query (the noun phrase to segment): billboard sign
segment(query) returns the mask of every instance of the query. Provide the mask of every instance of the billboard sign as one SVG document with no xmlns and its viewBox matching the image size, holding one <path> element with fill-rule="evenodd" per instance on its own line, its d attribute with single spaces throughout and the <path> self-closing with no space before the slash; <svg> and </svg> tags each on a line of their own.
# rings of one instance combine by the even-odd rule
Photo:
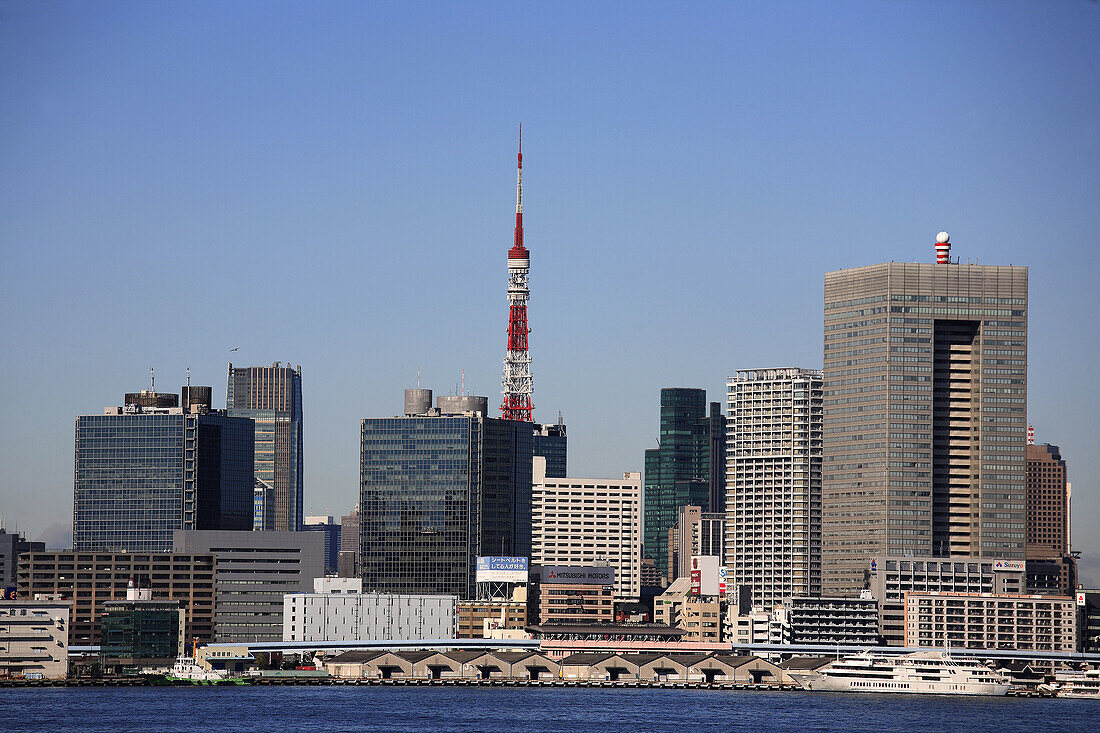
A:
<svg viewBox="0 0 1100 733">
<path fill-rule="evenodd" d="M 993 565 L 993 571 L 1008 571 L 1023 572 L 1025 569 L 1025 563 L 1022 561 L 996 560 Z"/>
<path fill-rule="evenodd" d="M 614 584 L 615 572 L 613 567 L 605 566 L 542 566 L 540 573 L 541 583 L 558 584 L 599 585 L 609 586 Z"/>
<path fill-rule="evenodd" d="M 716 556 L 692 556 L 691 561 L 691 567 L 690 571 L 692 595 L 713 596 L 718 596 L 720 591 L 719 586 L 719 566 L 720 558 Z"/>
<path fill-rule="evenodd" d="M 1086 593 L 1079 591 L 1076 594 L 1076 602 L 1077 606 L 1082 607 L 1086 606 Z"/>
<path fill-rule="evenodd" d="M 488 582 L 526 583 L 528 579 L 528 557 L 477 557 L 476 583 Z"/>
<path fill-rule="evenodd" d="M 0 587 L 0 600 L 15 600 L 18 598 L 17 589 L 15 586 L 8 586 L 6 587 Z"/>
<path fill-rule="evenodd" d="M 728 567 L 723 566 L 718 567 L 718 584 L 719 596 L 724 598 L 727 594 Z"/>
</svg>

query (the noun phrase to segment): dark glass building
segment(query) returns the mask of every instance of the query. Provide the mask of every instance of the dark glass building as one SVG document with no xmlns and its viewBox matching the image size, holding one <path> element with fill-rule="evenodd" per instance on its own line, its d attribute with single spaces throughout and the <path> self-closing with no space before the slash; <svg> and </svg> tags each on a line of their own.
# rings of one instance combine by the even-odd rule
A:
<svg viewBox="0 0 1100 733">
<path fill-rule="evenodd" d="M 184 414 L 180 408 L 143 407 L 132 403 L 120 408 L 108 408 L 107 414 L 76 417 L 75 430 L 75 458 L 73 544 L 77 552 L 161 552 L 171 550 L 174 529 L 239 529 L 251 527 L 253 428 L 251 420 L 226 416 L 219 412 Z"/>
<path fill-rule="evenodd" d="M 489 401 L 483 397 L 440 397 L 436 408 L 411 407 L 404 417 L 364 419 L 361 423 L 360 561 L 364 590 L 404 593 L 444 593 L 473 598 L 477 556 L 530 556 L 531 540 L 532 432 L 530 423 L 486 417 Z"/>
<path fill-rule="evenodd" d="M 282 366 L 279 361 L 268 367 L 236 367 L 229 365 L 227 383 L 227 411 L 230 416 L 247 417 L 255 422 L 255 482 L 253 530 L 300 530 L 303 523 L 303 440 L 301 367 Z"/>
<path fill-rule="evenodd" d="M 561 420 L 559 414 L 559 423 L 551 425 L 534 425 L 533 455 L 544 457 L 546 461 L 546 470 L 545 477 L 550 478 L 564 478 L 568 477 L 567 468 L 567 443 L 566 426 Z"/>
<path fill-rule="evenodd" d="M 324 569 L 326 574 L 333 575 L 337 573 L 339 555 L 341 548 L 342 526 L 334 521 L 333 516 L 322 515 L 318 516 L 305 516 L 302 531 L 314 531 L 321 532 L 324 537 Z"/>
<path fill-rule="evenodd" d="M 668 530 L 677 524 L 679 507 L 687 505 L 709 507 L 711 472 L 710 419 L 707 415 L 706 391 L 702 389 L 682 388 L 663 388 L 661 392 L 660 430 L 659 447 L 645 451 L 644 502 L 644 556 L 652 558 L 662 576 L 668 577 L 667 558 Z"/>
<path fill-rule="evenodd" d="M 183 637 L 185 626 L 185 613 L 178 601 L 156 600 L 122 600 L 105 602 L 101 621 L 101 654 L 106 666 L 117 664 L 123 666 L 156 660 L 174 660 L 186 652 L 186 641 Z"/>
</svg>

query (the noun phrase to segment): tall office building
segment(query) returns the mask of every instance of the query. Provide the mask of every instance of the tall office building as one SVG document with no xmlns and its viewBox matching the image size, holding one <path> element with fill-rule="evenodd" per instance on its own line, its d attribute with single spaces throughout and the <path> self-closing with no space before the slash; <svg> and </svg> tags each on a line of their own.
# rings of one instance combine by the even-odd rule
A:
<svg viewBox="0 0 1100 733">
<path fill-rule="evenodd" d="M 17 562 L 21 554 L 31 552 L 41 552 L 45 550 L 45 543 L 29 541 L 19 533 L 8 533 L 4 528 L 0 527 L 0 597 L 2 597 L 5 590 L 15 584 Z"/>
<path fill-rule="evenodd" d="M 734 587 L 750 589 L 753 604 L 769 608 L 798 596 L 821 596 L 822 372 L 798 368 L 740 370 L 727 381 L 727 535 L 726 560 Z"/>
<path fill-rule="evenodd" d="M 656 566 L 667 582 L 669 571 L 667 564 L 667 548 L 668 530 L 677 523 L 679 507 L 687 505 L 709 506 L 710 494 L 711 460 L 709 432 L 710 421 L 706 414 L 707 404 L 705 390 L 688 388 L 663 388 L 661 394 L 659 448 L 645 450 L 644 501 L 644 556 L 653 558 Z"/>
<path fill-rule="evenodd" d="M 1069 552 L 1069 497 L 1066 464 L 1057 445 L 1026 445 L 1027 495 L 1026 551 L 1028 559 L 1063 555 Z"/>
<path fill-rule="evenodd" d="M 862 588 L 871 555 L 964 556 L 1024 559 L 1025 549 L 1025 453 L 1027 358 L 1027 267 L 948 263 L 946 233 L 940 234 L 938 263 L 884 263 L 825 274 L 824 325 L 823 588 L 824 593 L 853 594 Z"/>
<path fill-rule="evenodd" d="M 477 556 L 529 556 L 531 547 L 532 433 L 531 423 L 487 417 L 489 400 L 481 396 L 441 396 L 431 408 L 432 390 L 406 390 L 405 413 L 402 417 L 364 419 L 361 423 L 360 521 L 360 564 L 364 590 L 400 593 L 442 593 L 474 598 Z"/>
<path fill-rule="evenodd" d="M 615 569 L 614 599 L 618 601 L 638 601 L 641 589 L 641 512 L 642 498 L 641 473 L 628 471 L 619 478 L 556 478 L 545 475 L 546 461 L 539 456 L 534 463 L 532 502 L 532 563 L 540 566 L 609 565 Z"/>
<path fill-rule="evenodd" d="M 533 455 L 542 457 L 546 459 L 546 476 L 552 478 L 563 478 L 567 476 L 567 440 L 566 427 L 559 413 L 559 420 L 557 424 L 549 425 L 534 424 Z"/>
<path fill-rule="evenodd" d="M 253 530 L 299 530 L 303 523 L 303 429 L 301 367 L 282 366 L 279 361 L 268 367 L 235 367 L 229 363 L 227 383 L 227 410 L 229 415 L 250 418 L 255 422 L 255 469 Z"/>
<path fill-rule="evenodd" d="M 325 515 L 304 517 L 303 531 L 319 531 L 325 536 L 324 549 L 324 569 L 327 574 L 336 574 L 338 569 L 338 561 L 341 548 L 342 526 L 334 520 L 333 516 Z"/>
<path fill-rule="evenodd" d="M 1026 509 L 1026 544 L 1027 592 L 1071 595 L 1076 587 L 1077 577 L 1076 559 L 1071 552 L 1070 527 L 1070 486 L 1065 462 L 1058 446 L 1048 444 L 1036 445 L 1028 444 L 1026 449 L 1027 490 Z"/>
<path fill-rule="evenodd" d="M 177 395 L 129 394 L 126 406 L 106 408 L 105 414 L 76 417 L 75 448 L 73 546 L 77 552 L 165 552 L 172 548 L 172 531 L 178 529 L 242 529 L 251 527 L 253 431 L 252 420 L 226 416 L 222 411 L 206 411 L 206 405 L 193 405 L 187 414 L 178 405 Z"/>
<path fill-rule="evenodd" d="M 727 467 L 725 458 L 726 454 L 727 423 L 722 404 L 718 402 L 710 402 L 710 408 L 708 434 L 710 444 L 709 461 L 710 471 L 709 480 L 710 496 L 708 506 L 708 512 L 714 514 L 724 514 L 726 502 Z"/>
<path fill-rule="evenodd" d="M 693 557 L 714 556 L 719 558 L 719 562 L 723 563 L 725 536 L 725 516 L 720 513 L 704 512 L 701 507 L 688 505 L 679 508 L 677 524 L 668 531 L 668 565 L 671 582 L 681 577 L 688 577 L 690 573 L 690 565 Z"/>
</svg>

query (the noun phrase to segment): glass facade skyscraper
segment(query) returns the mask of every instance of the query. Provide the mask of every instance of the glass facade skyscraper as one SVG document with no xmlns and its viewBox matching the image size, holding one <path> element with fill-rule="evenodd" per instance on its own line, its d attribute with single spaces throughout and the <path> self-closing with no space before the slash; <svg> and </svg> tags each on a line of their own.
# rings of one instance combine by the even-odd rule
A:
<svg viewBox="0 0 1100 733">
<path fill-rule="evenodd" d="M 532 434 L 530 423 L 485 417 L 485 411 L 449 414 L 433 407 L 429 414 L 411 414 L 404 417 L 364 419 L 361 423 L 360 556 L 364 590 L 404 593 L 444 593 L 473 598 L 477 556 L 530 556 L 531 544 Z"/>
<path fill-rule="evenodd" d="M 659 447 L 645 451 L 644 501 L 644 556 L 652 558 L 661 575 L 668 577 L 667 557 L 668 531 L 677 524 L 679 508 L 686 505 L 709 507 L 710 497 L 711 457 L 709 432 L 711 422 L 707 415 L 706 391 L 702 389 L 682 388 L 663 388 L 661 392 L 661 406 Z"/>
<path fill-rule="evenodd" d="M 303 522 L 303 435 L 301 367 L 293 368 L 277 362 L 269 367 L 236 367 L 229 365 L 227 384 L 227 411 L 229 415 L 250 418 L 255 425 L 255 484 L 253 498 L 253 528 L 257 530 L 299 530 Z"/>
<path fill-rule="evenodd" d="M 533 455 L 544 457 L 546 461 L 546 468 L 545 477 L 550 478 L 567 478 L 567 440 L 566 427 L 564 423 L 560 422 L 552 425 L 534 425 L 534 432 Z"/>
<path fill-rule="evenodd" d="M 253 428 L 251 421 L 215 413 L 185 415 L 180 408 L 142 408 L 130 405 L 111 414 L 76 417 L 73 541 L 75 551 L 110 552 L 158 552 L 171 550 L 174 529 L 241 529 L 251 527 Z"/>
</svg>

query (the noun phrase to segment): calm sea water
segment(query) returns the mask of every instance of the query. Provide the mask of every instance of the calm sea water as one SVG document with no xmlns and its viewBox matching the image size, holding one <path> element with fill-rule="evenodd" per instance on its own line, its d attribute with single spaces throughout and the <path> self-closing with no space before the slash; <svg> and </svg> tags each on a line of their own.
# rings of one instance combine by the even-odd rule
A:
<svg viewBox="0 0 1100 733">
<path fill-rule="evenodd" d="M 39 731 L 403 731 L 592 731 L 709 730 L 758 732 L 769 731 L 900 731 L 985 732 L 1025 731 L 1029 733 L 1100 730 L 1100 702 L 1049 699 L 951 698 L 834 693 L 556 688 L 328 687 L 224 688 L 84 688 L 0 689 L 0 730 Z"/>
</svg>

